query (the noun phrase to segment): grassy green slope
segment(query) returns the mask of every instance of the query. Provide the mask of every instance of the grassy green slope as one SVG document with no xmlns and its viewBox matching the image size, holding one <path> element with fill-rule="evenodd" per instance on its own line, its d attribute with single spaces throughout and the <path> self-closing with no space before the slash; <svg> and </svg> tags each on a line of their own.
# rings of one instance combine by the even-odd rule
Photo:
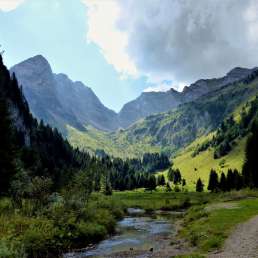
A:
<svg viewBox="0 0 258 258">
<path fill-rule="evenodd" d="M 179 151 L 187 147 L 197 139 L 216 129 L 223 119 L 233 113 L 237 116 L 243 104 L 258 93 L 258 79 L 256 79 L 249 84 L 241 83 L 233 84 L 213 92 L 194 101 L 180 106 L 176 109 L 168 112 L 152 115 L 139 121 L 127 129 L 118 131 L 113 133 L 102 132 L 88 126 L 86 132 L 81 132 L 68 126 L 68 138 L 72 144 L 81 148 L 89 150 L 93 152 L 97 149 L 102 149 L 111 155 L 124 158 L 127 157 L 139 157 L 146 152 L 158 152 L 163 151 L 169 154 L 175 154 Z M 204 155 L 210 156 L 208 151 L 195 159 L 201 159 Z M 190 155 L 187 156 L 190 160 Z M 208 162 L 212 165 L 211 161 Z"/>
<path fill-rule="evenodd" d="M 179 168 L 181 171 L 183 176 L 186 180 L 190 189 L 193 189 L 198 178 L 200 177 L 203 181 L 206 188 L 208 184 L 208 179 L 211 168 L 216 169 L 216 171 L 220 173 L 223 172 L 227 172 L 228 168 L 236 169 L 241 170 L 244 158 L 244 150 L 246 138 L 238 140 L 235 146 L 231 152 L 227 155 L 219 159 L 213 159 L 214 149 L 210 148 L 207 150 L 194 157 L 191 156 L 196 145 L 201 141 L 197 140 L 179 154 L 177 156 L 174 160 L 174 167 Z"/>
<path fill-rule="evenodd" d="M 75 146 L 88 151 L 93 154 L 98 149 L 102 149 L 107 153 L 115 157 L 128 158 L 137 157 L 141 157 L 145 153 L 158 152 L 162 151 L 160 146 L 155 146 L 150 143 L 149 137 L 145 137 L 135 142 L 133 142 L 128 138 L 127 134 L 123 132 L 111 133 L 100 131 L 90 126 L 86 126 L 86 131 L 84 132 L 79 131 L 73 127 L 67 126 L 68 136 L 69 141 Z"/>
</svg>

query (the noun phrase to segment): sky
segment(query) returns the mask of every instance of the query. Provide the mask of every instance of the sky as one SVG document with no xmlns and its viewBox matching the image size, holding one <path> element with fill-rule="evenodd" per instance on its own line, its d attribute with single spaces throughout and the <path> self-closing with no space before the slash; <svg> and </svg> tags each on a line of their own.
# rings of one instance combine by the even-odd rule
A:
<svg viewBox="0 0 258 258">
<path fill-rule="evenodd" d="M 223 76 L 231 69 L 237 66 L 250 67 L 258 66 L 258 0 L 141 0 L 0 0 L 0 43 L 5 51 L 4 60 L 8 67 L 37 54 L 41 54 L 47 58 L 51 65 L 54 72 L 66 73 L 71 79 L 81 81 L 91 88 L 106 106 L 116 111 L 120 110 L 123 104 L 137 97 L 144 91 L 165 91 L 172 87 L 179 90 L 201 78 L 211 78 Z"/>
</svg>

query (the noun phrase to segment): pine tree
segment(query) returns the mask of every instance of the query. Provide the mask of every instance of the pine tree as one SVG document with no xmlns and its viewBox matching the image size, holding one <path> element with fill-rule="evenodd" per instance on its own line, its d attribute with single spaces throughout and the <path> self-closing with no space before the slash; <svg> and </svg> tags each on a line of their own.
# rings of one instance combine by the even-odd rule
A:
<svg viewBox="0 0 258 258">
<path fill-rule="evenodd" d="M 177 168 L 174 172 L 174 184 L 180 184 L 182 179 L 180 170 L 178 169 Z"/>
<path fill-rule="evenodd" d="M 151 192 L 156 189 L 156 177 L 153 175 L 151 175 L 148 180 L 147 187 L 147 189 L 151 191 Z"/>
<path fill-rule="evenodd" d="M 159 175 L 157 181 L 157 185 L 164 186 L 166 184 L 164 175 Z"/>
<path fill-rule="evenodd" d="M 229 191 L 233 189 L 234 189 L 234 177 L 232 169 L 228 169 L 227 178 L 226 177 L 227 184 L 226 182 L 227 187 L 227 191 Z"/>
<path fill-rule="evenodd" d="M 228 190 L 227 180 L 225 174 L 222 172 L 219 184 L 219 188 L 223 191 L 224 191 L 224 192 Z"/>
<path fill-rule="evenodd" d="M 170 185 L 169 182 L 167 182 L 166 187 L 166 192 L 171 192 L 172 190 Z"/>
<path fill-rule="evenodd" d="M 168 180 L 172 182 L 174 181 L 174 170 L 171 168 L 169 168 L 168 173 Z"/>
<path fill-rule="evenodd" d="M 2 98 L 0 100 L 0 193 L 2 194 L 6 194 L 10 186 L 10 181 L 12 177 L 15 173 L 16 168 L 15 167 L 15 154 L 14 147 L 13 142 L 14 144 L 14 138 L 13 131 L 9 117 L 8 109 L 6 101 Z"/>
<path fill-rule="evenodd" d="M 196 187 L 196 192 L 203 192 L 204 185 L 201 179 L 200 178 L 197 180 Z"/>
<path fill-rule="evenodd" d="M 209 190 L 212 192 L 216 192 L 218 189 L 219 184 L 218 181 L 218 176 L 215 170 L 211 169 L 209 180 L 208 189 Z"/>
<path fill-rule="evenodd" d="M 245 186 L 247 186 L 253 188 L 257 188 L 258 186 L 258 178 L 257 163 L 258 143 L 258 123 L 257 121 L 253 123 L 252 128 L 252 135 L 248 138 L 246 146 L 245 155 L 245 162 L 243 168 L 243 178 Z"/>
</svg>

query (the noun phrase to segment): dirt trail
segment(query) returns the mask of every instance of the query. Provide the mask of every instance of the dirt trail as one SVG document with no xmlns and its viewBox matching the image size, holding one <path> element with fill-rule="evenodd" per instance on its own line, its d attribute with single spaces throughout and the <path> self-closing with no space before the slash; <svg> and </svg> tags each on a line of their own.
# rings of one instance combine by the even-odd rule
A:
<svg viewBox="0 0 258 258">
<path fill-rule="evenodd" d="M 209 258 L 258 258 L 258 216 L 256 216 L 251 219 L 243 224 L 239 224 L 233 232 L 226 241 L 223 249 L 220 251 L 216 253 L 209 255 Z"/>
</svg>

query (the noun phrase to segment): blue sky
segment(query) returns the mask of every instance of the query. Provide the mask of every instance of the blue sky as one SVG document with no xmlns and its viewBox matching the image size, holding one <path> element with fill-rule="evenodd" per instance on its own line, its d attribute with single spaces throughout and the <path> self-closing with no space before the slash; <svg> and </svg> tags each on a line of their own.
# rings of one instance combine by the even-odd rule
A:
<svg viewBox="0 0 258 258">
<path fill-rule="evenodd" d="M 4 59 L 8 67 L 37 54 L 41 54 L 47 58 L 51 65 L 54 72 L 59 72 L 66 73 L 72 80 L 80 80 L 93 89 L 96 94 L 106 106 L 117 111 L 128 101 L 138 96 L 147 85 L 145 77 L 140 77 L 136 79 L 132 77 L 122 78 L 113 65 L 108 63 L 101 52 L 101 49 L 94 43 L 87 42 L 86 35 L 88 29 L 86 13 L 86 6 L 79 1 L 75 0 L 62 0 L 60 5 L 60 1 L 51 0 L 27 0 L 15 9 L 8 12 L 0 12 L 0 43 L 5 50 Z"/>
<path fill-rule="evenodd" d="M 25 59 L 38 54 L 44 55 L 49 61 L 54 71 L 65 73 L 73 80 L 80 80 L 93 89 L 102 102 L 108 107 L 117 111 L 127 102 L 137 97 L 143 91 L 165 91 L 171 88 L 182 90 L 185 85 L 189 85 L 197 80 L 224 76 L 228 71 L 237 66 L 252 68 L 258 65 L 258 0 L 252 0 L 115 0 L 0 0 L 0 29 L 0 43 L 6 51 L 4 58 L 6 63 L 9 67 Z"/>
</svg>

